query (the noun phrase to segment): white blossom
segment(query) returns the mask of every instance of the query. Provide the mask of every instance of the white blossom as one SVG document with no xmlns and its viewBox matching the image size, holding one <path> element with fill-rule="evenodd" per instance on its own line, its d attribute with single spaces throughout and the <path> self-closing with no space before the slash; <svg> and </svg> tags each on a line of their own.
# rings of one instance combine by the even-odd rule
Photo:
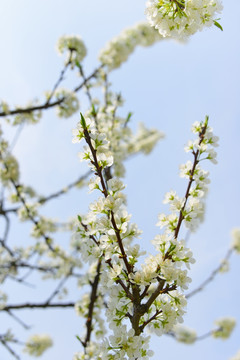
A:
<svg viewBox="0 0 240 360">
<path fill-rule="evenodd" d="M 23 351 L 29 354 L 29 355 L 36 356 L 36 357 L 41 356 L 43 352 L 53 345 L 52 339 L 47 335 L 43 334 L 45 335 L 32 335 L 27 341 L 25 345 L 25 347 Z"/>
<path fill-rule="evenodd" d="M 233 240 L 232 241 L 232 247 L 236 252 L 236 253 L 240 254 L 240 228 L 234 228 L 233 230 L 232 228 L 231 235 Z"/>
<path fill-rule="evenodd" d="M 61 37 L 60 37 L 57 43 L 57 50 L 60 54 L 61 56 L 66 50 L 68 54 L 66 61 L 69 61 L 69 57 L 70 58 L 70 62 L 74 64 L 76 61 L 80 63 L 83 60 L 87 53 L 87 51 L 84 43 L 80 36 L 74 35 L 65 35 Z"/>
<path fill-rule="evenodd" d="M 193 344 L 196 340 L 197 336 L 196 331 L 185 326 L 178 324 L 173 328 L 173 330 L 174 334 L 177 340 L 177 341 L 182 342 L 186 344 Z"/>
<path fill-rule="evenodd" d="M 137 24 L 133 27 L 123 30 L 120 35 L 111 40 L 101 51 L 99 55 L 99 59 L 103 65 L 107 65 L 109 71 L 119 67 L 123 62 L 127 61 L 129 56 L 135 49 L 137 45 L 144 46 L 149 46 L 162 39 L 162 36 L 146 22 L 142 22 Z"/>
<path fill-rule="evenodd" d="M 56 111 L 57 109 L 57 115 L 60 117 L 67 118 L 73 115 L 79 108 L 79 102 L 77 97 L 75 93 L 70 91 L 66 89 L 58 89 L 55 94 L 57 100 L 64 100 L 57 106 Z"/>
<path fill-rule="evenodd" d="M 224 317 L 226 318 L 222 318 L 215 321 L 215 323 L 219 328 L 219 329 L 212 332 L 212 336 L 215 338 L 219 338 L 226 339 L 230 336 L 236 324 L 236 320 L 234 318 L 230 317 Z"/>
<path fill-rule="evenodd" d="M 192 35 L 198 31 L 202 31 L 205 27 L 209 27 L 214 24 L 220 27 L 217 21 L 218 14 L 222 11 L 222 5 L 220 0 L 148 0 L 146 6 L 145 14 L 151 26 L 158 30 L 163 37 L 171 37 L 179 39 L 184 39 Z"/>
</svg>

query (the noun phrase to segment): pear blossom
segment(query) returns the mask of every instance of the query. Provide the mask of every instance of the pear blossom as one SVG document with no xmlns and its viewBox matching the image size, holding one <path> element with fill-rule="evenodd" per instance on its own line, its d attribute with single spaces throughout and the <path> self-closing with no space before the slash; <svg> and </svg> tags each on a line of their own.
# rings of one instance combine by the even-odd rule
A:
<svg viewBox="0 0 240 360">
<path fill-rule="evenodd" d="M 29 354 L 30 355 L 38 357 L 42 355 L 42 353 L 46 351 L 47 349 L 53 345 L 52 339 L 47 335 L 43 334 L 45 335 L 32 335 L 27 341 L 25 345 L 25 347 L 23 351 Z"/>
<path fill-rule="evenodd" d="M 77 97 L 75 93 L 70 91 L 66 89 L 58 89 L 55 94 L 55 95 L 58 101 L 59 100 L 63 99 L 63 100 L 57 107 L 57 113 L 58 117 L 68 118 L 69 117 L 73 115 L 79 108 L 79 102 Z"/>
<path fill-rule="evenodd" d="M 123 30 L 120 35 L 112 39 L 101 51 L 99 55 L 99 59 L 101 63 L 107 66 L 109 71 L 119 67 L 123 62 L 127 61 L 128 58 L 133 52 L 138 45 L 143 46 L 150 46 L 156 42 L 162 40 L 162 36 L 146 22 L 142 22 L 137 24 L 133 27 Z"/>
<path fill-rule="evenodd" d="M 15 157 L 9 153 L 5 153 L 7 154 L 2 158 L 2 155 L 0 158 L 0 178 L 2 183 L 6 186 L 10 186 L 12 180 L 16 182 L 18 181 L 19 177 L 19 166 L 17 161 Z"/>
<path fill-rule="evenodd" d="M 202 31 L 206 27 L 214 25 L 221 28 L 221 27 L 217 21 L 218 14 L 222 12 L 222 5 L 220 0 L 167 0 L 147 0 L 145 13 L 150 25 L 159 31 L 160 34 L 164 37 L 172 37 L 178 39 L 184 39 L 192 35 L 198 31 Z"/>
<path fill-rule="evenodd" d="M 182 322 L 187 302 L 184 293 L 191 281 L 187 271 L 195 261 L 192 253 L 183 240 L 177 238 L 176 234 L 181 220 L 192 230 L 196 228 L 203 216 L 204 210 L 203 199 L 207 191 L 208 173 L 200 168 L 199 163 L 201 156 L 205 156 L 213 142 L 212 132 L 208 128 L 207 119 L 199 125 L 194 124 L 200 128 L 197 141 L 193 141 L 191 147 L 195 162 L 189 162 L 182 167 L 182 175 L 189 180 L 188 193 L 181 199 L 174 190 L 165 195 L 164 203 L 170 204 L 170 214 L 160 214 L 158 225 L 163 229 L 163 233 L 157 235 L 153 241 L 157 254 L 146 256 L 142 264 L 138 267 L 138 260 L 142 253 L 139 246 L 131 242 L 141 234 L 136 224 L 131 223 L 131 215 L 128 213 L 122 192 L 125 186 L 121 180 L 113 176 L 106 180 L 103 175 L 104 169 L 113 165 L 105 160 L 108 155 L 115 161 L 116 153 L 107 136 L 109 132 L 107 122 L 101 122 L 105 117 L 96 118 L 92 120 L 81 115 L 81 121 L 73 132 L 74 138 L 73 142 L 77 143 L 84 137 L 86 144 L 83 148 L 81 159 L 88 162 L 95 176 L 89 182 L 90 191 L 100 192 L 100 197 L 90 205 L 88 214 L 78 217 L 78 227 L 74 239 L 80 251 L 82 260 L 90 264 L 92 269 L 96 269 L 96 262 L 101 257 L 102 265 L 101 280 L 99 286 L 99 294 L 105 294 L 107 300 L 106 317 L 113 334 L 103 341 L 94 356 L 109 359 L 146 359 L 151 355 L 146 346 L 145 335 L 137 335 L 142 333 L 145 327 L 160 336 L 165 333 L 171 332 L 177 324 Z M 89 295 L 84 295 L 76 306 L 77 311 L 87 318 L 88 314 L 87 307 L 90 301 Z M 195 341 L 195 335 L 185 332 L 185 337 L 178 335 L 181 340 L 189 343 Z M 89 355 L 78 353 L 76 359 L 88 359 Z M 133 319 L 143 306 L 136 326 Z M 141 301 L 136 302 L 135 297 L 136 292 L 140 300 L 140 293 L 145 295 Z M 130 319 L 132 327 L 127 331 L 127 323 Z M 107 129 L 104 133 L 99 133 L 100 128 Z M 209 135 L 206 140 L 204 135 L 207 130 Z M 81 281 L 84 284 L 87 279 Z"/>
<path fill-rule="evenodd" d="M 4 308 L 8 299 L 8 298 L 7 294 L 2 291 L 0 291 L 0 310 Z"/>
<path fill-rule="evenodd" d="M 36 124 L 39 122 L 42 116 L 42 114 L 41 110 L 37 110 L 35 111 L 24 113 L 20 113 L 18 114 L 14 117 L 13 126 L 16 126 L 22 124 L 32 124 L 30 125 Z M 35 100 L 30 102 L 25 106 L 28 108 L 29 108 L 40 105 L 39 104 L 39 102 L 36 98 Z"/>
<path fill-rule="evenodd" d="M 57 43 L 57 50 L 61 56 L 66 50 L 68 53 L 68 61 L 70 55 L 70 61 L 73 65 L 75 61 L 80 63 L 83 60 L 86 55 L 87 51 L 84 43 L 80 36 L 74 35 L 65 35 L 61 37 L 60 37 Z"/>
<path fill-rule="evenodd" d="M 236 320 L 234 318 L 230 317 L 224 317 L 226 318 L 222 318 L 215 321 L 215 323 L 219 328 L 219 329 L 212 332 L 212 336 L 215 338 L 219 338 L 226 339 L 230 336 L 236 324 Z"/>
<path fill-rule="evenodd" d="M 233 238 L 232 243 L 232 247 L 236 252 L 237 253 L 239 254 L 240 252 L 240 228 L 233 228 L 231 232 L 232 240 Z"/>
<path fill-rule="evenodd" d="M 178 341 L 187 344 L 193 344 L 196 340 L 197 336 L 196 331 L 185 326 L 178 324 L 173 328 L 173 330 L 174 334 L 177 340 Z"/>
</svg>

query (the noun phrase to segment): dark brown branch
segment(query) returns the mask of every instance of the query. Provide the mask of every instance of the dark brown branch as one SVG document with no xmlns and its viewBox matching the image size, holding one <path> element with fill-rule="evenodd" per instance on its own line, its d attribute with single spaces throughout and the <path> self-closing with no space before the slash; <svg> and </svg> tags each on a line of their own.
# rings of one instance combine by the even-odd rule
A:
<svg viewBox="0 0 240 360">
<path fill-rule="evenodd" d="M 93 316 L 94 306 L 97 299 L 97 292 L 100 279 L 101 261 L 101 259 L 99 259 L 98 262 L 96 273 L 93 283 L 91 283 L 91 291 L 89 308 L 87 318 L 86 325 L 87 331 L 85 339 L 82 343 L 85 349 L 90 341 L 93 328 L 92 329 Z"/>
<path fill-rule="evenodd" d="M 73 92 L 77 92 L 82 88 L 83 88 L 88 81 L 95 77 L 96 77 L 97 73 L 105 66 L 103 65 L 100 66 L 95 70 L 94 71 L 92 74 L 85 78 L 85 79 L 80 85 L 75 88 L 74 88 Z"/>
<path fill-rule="evenodd" d="M 125 292 L 128 298 L 133 301 L 133 296 L 129 289 L 124 283 L 118 275 L 117 278 L 116 283 L 119 283 L 121 285 Z M 113 268 L 112 264 L 111 259 L 109 259 L 105 262 L 112 268 Z"/>
<path fill-rule="evenodd" d="M 149 289 L 150 285 L 146 285 L 148 286 L 145 286 L 145 288 L 141 295 L 140 296 L 141 299 L 143 299 L 146 295 Z"/>
<path fill-rule="evenodd" d="M 51 303 L 49 304 L 45 302 L 43 303 L 26 303 L 22 304 L 8 305 L 1 309 L 1 311 L 7 311 L 12 310 L 31 309 L 40 309 L 59 308 L 71 308 L 75 306 L 75 302 L 61 303 L 62 302 L 56 303 Z"/>
<path fill-rule="evenodd" d="M 140 331 L 143 332 L 144 328 L 153 320 L 157 318 L 158 315 L 162 313 L 162 310 L 157 310 L 153 316 L 143 323 L 140 327 Z"/>
<path fill-rule="evenodd" d="M 0 112 L 0 117 L 4 117 L 6 116 L 19 114 L 26 113 L 30 113 L 34 111 L 41 110 L 45 110 L 56 106 L 61 104 L 64 100 L 64 96 L 62 99 L 60 99 L 48 104 L 44 103 L 45 104 L 30 107 L 24 108 L 20 108 L 13 110 L 8 111 L 10 112 Z"/>
<path fill-rule="evenodd" d="M 165 285 L 165 280 L 161 279 L 160 281 L 159 279 L 159 283 L 156 289 L 152 294 L 145 305 L 146 309 L 149 309 L 152 304 L 162 291 L 163 289 L 164 283 Z"/>
</svg>

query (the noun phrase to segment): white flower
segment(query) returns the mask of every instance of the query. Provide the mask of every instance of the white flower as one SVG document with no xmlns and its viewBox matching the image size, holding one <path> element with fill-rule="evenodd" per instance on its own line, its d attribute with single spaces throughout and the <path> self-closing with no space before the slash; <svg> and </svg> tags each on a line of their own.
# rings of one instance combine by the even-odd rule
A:
<svg viewBox="0 0 240 360">
<path fill-rule="evenodd" d="M 156 129 L 147 129 L 143 123 L 139 123 L 138 126 L 138 130 L 136 134 L 128 145 L 128 149 L 129 153 L 142 152 L 145 154 L 149 154 L 153 149 L 159 140 L 164 138 L 164 134 L 158 130 Z"/>
<path fill-rule="evenodd" d="M 121 180 L 117 178 L 113 178 L 109 180 L 107 181 L 109 182 L 107 182 L 109 190 L 114 193 L 122 190 L 126 187 L 125 186 Z"/>
<path fill-rule="evenodd" d="M 80 36 L 72 35 L 65 35 L 60 38 L 59 39 L 57 43 L 57 49 L 61 56 L 65 51 L 68 51 L 68 56 L 67 60 L 69 60 L 69 56 L 72 63 L 78 61 L 79 63 L 83 60 L 86 55 L 87 51 L 85 45 L 82 40 Z"/>
<path fill-rule="evenodd" d="M 30 124 L 37 124 L 41 118 L 42 114 L 41 110 L 36 110 L 38 111 L 34 111 L 27 113 L 20 113 L 15 116 L 14 119 L 13 125 L 17 125 L 25 123 Z M 34 107 L 39 105 L 39 101 L 36 99 L 33 101 L 27 103 L 26 108 L 29 108 Z"/>
<path fill-rule="evenodd" d="M 4 308 L 6 305 L 7 300 L 8 298 L 7 294 L 3 292 L 0 290 L 0 310 Z"/>
<path fill-rule="evenodd" d="M 99 55 L 99 59 L 103 65 L 107 65 L 109 71 L 119 67 L 123 62 L 127 61 L 128 57 L 134 50 L 137 45 L 144 46 L 149 46 L 153 44 L 153 43 L 162 39 L 162 36 L 146 22 L 142 22 L 130 28 L 123 30 L 120 35 L 112 39 L 101 51 Z"/>
<path fill-rule="evenodd" d="M 218 320 L 215 321 L 215 323 L 219 328 L 219 329 L 212 332 L 212 336 L 216 338 L 220 338 L 225 339 L 229 338 L 236 324 L 236 320 L 234 318 L 230 317 L 225 317 L 227 318 L 222 318 Z"/>
<path fill-rule="evenodd" d="M 72 143 L 79 143 L 84 136 L 83 132 L 84 132 L 83 126 L 81 122 L 82 121 L 78 122 L 78 123 L 76 128 L 72 130 L 72 134 L 74 137 L 72 141 Z M 83 120 L 85 120 L 86 129 L 87 129 L 90 135 L 95 135 L 96 131 L 95 124 L 94 120 L 88 117 L 87 117 Z"/>
<path fill-rule="evenodd" d="M 88 183 L 89 189 L 89 193 L 90 193 L 95 189 L 99 189 L 100 179 L 98 176 L 96 176 L 94 177 L 89 180 L 89 185 Z"/>
<path fill-rule="evenodd" d="M 197 337 L 196 331 L 185 326 L 178 324 L 174 327 L 174 329 L 173 330 L 176 337 L 177 341 L 182 342 L 187 344 L 191 344 L 195 342 Z"/>
<path fill-rule="evenodd" d="M 220 273 L 224 273 L 229 271 L 229 261 L 225 259 L 221 261 L 221 266 L 219 270 Z"/>
<path fill-rule="evenodd" d="M 29 355 L 36 356 L 36 357 L 41 356 L 44 351 L 53 345 L 52 339 L 47 335 L 43 334 L 45 335 L 32 335 L 27 341 L 25 345 L 25 347 L 23 351 L 29 354 Z"/>
<path fill-rule="evenodd" d="M 232 246 L 236 252 L 236 253 L 240 254 L 240 228 L 236 228 L 232 229 L 231 233 L 233 241 L 232 242 Z"/>
<path fill-rule="evenodd" d="M 150 25 L 157 29 L 163 37 L 171 37 L 179 39 L 184 39 L 206 27 L 212 26 L 214 24 L 220 26 L 216 21 L 217 14 L 221 12 L 222 8 L 221 2 L 218 0 L 150 0 L 147 1 L 145 13 Z"/>
<path fill-rule="evenodd" d="M 6 186 L 10 185 L 11 181 L 12 180 L 16 182 L 19 180 L 19 166 L 17 161 L 16 158 L 9 153 L 8 152 L 4 158 L 5 159 L 0 158 L 0 164 L 3 163 L 2 167 L 1 165 L 0 168 L 0 178 L 2 183 Z"/>
<path fill-rule="evenodd" d="M 79 108 L 79 102 L 77 97 L 74 92 L 64 89 L 58 89 L 55 94 L 55 95 L 58 101 L 59 100 L 63 99 L 63 100 L 57 107 L 57 115 L 60 117 L 68 118 L 69 117 L 76 112 Z"/>
<path fill-rule="evenodd" d="M 216 158 L 217 154 L 215 150 L 211 148 L 212 149 L 208 149 L 207 152 L 207 159 L 209 159 L 212 163 L 217 164 L 217 162 Z"/>
</svg>

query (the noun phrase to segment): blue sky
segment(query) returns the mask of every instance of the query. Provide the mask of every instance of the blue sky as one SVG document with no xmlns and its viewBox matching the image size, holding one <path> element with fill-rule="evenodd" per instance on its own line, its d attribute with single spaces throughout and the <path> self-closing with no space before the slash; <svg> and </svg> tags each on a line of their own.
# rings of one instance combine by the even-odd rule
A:
<svg viewBox="0 0 240 360">
<path fill-rule="evenodd" d="M 150 252 L 152 248 L 150 241 L 158 231 L 155 225 L 158 213 L 168 209 L 161 203 L 165 192 L 176 188 L 180 195 L 184 193 L 186 185 L 178 176 L 178 166 L 188 159 L 183 150 L 184 145 L 191 136 L 190 130 L 192 122 L 203 120 L 207 113 L 210 117 L 210 123 L 221 140 L 218 150 L 218 165 L 204 164 L 210 171 L 211 183 L 207 201 L 206 220 L 197 233 L 191 236 L 190 243 L 197 261 L 192 270 L 193 289 L 211 272 L 226 253 L 230 240 L 230 229 L 240 225 L 239 206 L 240 195 L 239 186 L 239 137 L 240 129 L 239 86 L 240 82 L 239 67 L 240 3 L 236 0 L 223 1 L 224 8 L 221 21 L 224 31 L 214 28 L 196 34 L 185 45 L 172 41 L 163 41 L 149 48 L 139 48 L 121 68 L 111 73 L 113 90 L 120 91 L 125 99 L 124 112 L 133 111 L 133 128 L 141 120 L 148 126 L 157 128 L 166 134 L 165 140 L 161 141 L 149 157 L 139 156 L 128 162 L 126 179 L 129 210 L 134 220 L 144 232 L 141 241 L 142 246 Z M 119 34 L 122 29 L 144 19 L 145 0 L 100 1 L 56 1 L 2 0 L 0 6 L 2 17 L 0 25 L 1 55 L 0 84 L 0 97 L 13 105 L 23 105 L 35 97 L 41 98 L 44 91 L 51 89 L 61 71 L 63 60 L 55 51 L 56 40 L 63 34 L 80 34 L 84 40 L 89 54 L 83 63 L 88 74 L 98 65 L 97 55 L 108 40 Z M 47 194 L 76 178 L 82 170 L 77 158 L 78 146 L 71 144 L 71 130 L 79 120 L 77 115 L 68 120 L 58 120 L 53 111 L 47 111 L 39 125 L 26 128 L 14 150 L 21 164 L 21 178 L 24 183 L 33 185 L 40 193 Z M 240 321 L 238 290 L 239 258 L 234 255 L 229 273 L 220 276 L 203 293 L 190 300 L 185 323 L 201 334 L 210 330 L 215 319 L 224 316 L 234 316 Z M 68 310 L 64 314 L 59 310 L 49 312 L 25 311 L 23 315 L 24 320 L 34 325 L 33 333 L 49 332 L 54 334 L 55 347 L 47 352 L 42 359 L 71 359 L 74 352 L 80 349 L 74 335 L 82 333 L 82 324 L 72 311 Z M 229 341 L 210 339 L 189 347 L 176 343 L 167 337 L 153 338 L 152 347 L 155 352 L 154 360 L 161 358 L 195 360 L 201 359 L 224 360 L 235 354 L 240 346 L 240 326 L 238 325 Z M 64 219 L 86 210 L 89 203 L 87 189 L 79 192 L 75 191 L 65 198 L 63 205 L 57 202 L 45 208 L 46 213 Z M 10 288 L 12 302 L 19 302 L 25 290 L 15 285 Z M 29 296 L 42 298 L 51 285 L 47 284 L 38 290 L 29 290 Z M 0 331 L 11 325 L 4 314 L 0 326 Z M 21 339 L 27 336 L 20 326 L 16 325 L 16 332 Z M 9 355 L 0 348 L 0 359 L 7 360 Z M 86 100 L 80 98 L 83 111 L 86 107 Z M 16 239 L 18 228 L 12 231 L 12 237 Z M 21 242 L 28 231 L 22 230 Z M 67 83 L 71 87 L 73 76 Z M 77 298 L 77 288 L 72 297 Z M 23 359 L 29 358 L 24 354 Z"/>
</svg>

